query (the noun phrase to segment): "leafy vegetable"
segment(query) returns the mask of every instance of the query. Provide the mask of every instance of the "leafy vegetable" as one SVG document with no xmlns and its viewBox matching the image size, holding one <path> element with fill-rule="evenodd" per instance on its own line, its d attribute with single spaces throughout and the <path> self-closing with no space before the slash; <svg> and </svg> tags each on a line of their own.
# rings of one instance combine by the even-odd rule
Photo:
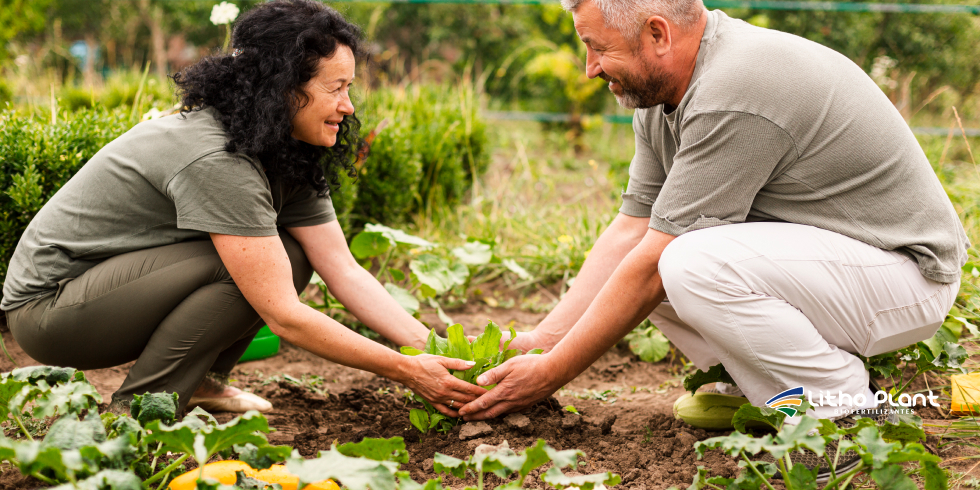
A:
<svg viewBox="0 0 980 490">
<path fill-rule="evenodd" d="M 670 349 L 670 343 L 666 338 L 649 320 L 645 320 L 642 324 L 626 335 L 625 339 L 629 344 L 630 350 L 642 360 L 646 362 L 657 362 L 665 358 Z"/>
<path fill-rule="evenodd" d="M 177 393 L 146 393 L 143 395 L 134 395 L 134 400 L 131 402 L 130 409 L 132 416 L 145 428 L 151 421 L 158 420 L 166 424 L 170 424 L 175 420 L 178 403 L 178 397 Z"/>
<path fill-rule="evenodd" d="M 694 373 L 686 377 L 683 382 L 684 388 L 693 394 L 700 387 L 709 383 L 722 382 L 733 385 L 737 385 L 727 372 L 722 364 L 718 364 L 713 366 L 706 372 L 699 369 Z"/>
<path fill-rule="evenodd" d="M 471 342 L 467 338 L 460 323 L 447 328 L 447 339 L 442 339 L 431 329 L 424 351 L 407 346 L 401 348 L 401 353 L 407 355 L 429 354 L 472 361 L 476 364 L 464 371 L 449 371 L 457 378 L 472 384 L 476 384 L 476 379 L 482 374 L 502 364 L 521 353 L 516 349 L 508 349 L 511 342 L 516 336 L 516 331 L 510 326 L 510 339 L 505 341 L 501 349 L 502 333 L 497 325 L 491 321 L 482 333 Z M 421 432 L 426 433 L 433 428 L 440 432 L 448 431 L 458 423 L 456 419 L 448 418 L 439 413 L 426 401 L 415 394 L 414 399 L 423 404 L 424 409 L 411 409 L 409 422 Z M 528 354 L 540 354 L 542 350 L 536 349 Z"/>
</svg>

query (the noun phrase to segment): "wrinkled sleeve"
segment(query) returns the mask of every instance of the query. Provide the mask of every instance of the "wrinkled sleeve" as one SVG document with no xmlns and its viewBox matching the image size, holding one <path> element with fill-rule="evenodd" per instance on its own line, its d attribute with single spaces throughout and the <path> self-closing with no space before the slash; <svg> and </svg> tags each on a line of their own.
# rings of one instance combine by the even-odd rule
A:
<svg viewBox="0 0 980 490">
<path fill-rule="evenodd" d="M 167 191 L 176 208 L 178 228 L 199 230 L 210 233 L 245 236 L 271 236 L 278 235 L 271 191 L 267 181 L 257 168 L 247 160 L 222 151 L 204 157 L 187 166 L 173 177 L 167 187 Z"/>
<path fill-rule="evenodd" d="M 691 231 L 719 225 L 744 222 L 758 193 L 778 169 L 798 158 L 796 147 L 791 137 L 781 128 L 764 118 L 746 113 L 714 111 L 689 115 L 681 125 L 681 143 L 668 176 L 653 207 L 650 228 L 675 236 Z"/>
<path fill-rule="evenodd" d="M 278 225 L 285 227 L 301 227 L 312 226 L 327 223 L 337 219 L 335 211 L 329 193 L 323 197 L 318 197 L 316 192 L 312 187 L 302 186 L 285 197 L 283 208 L 278 215 Z"/>
<path fill-rule="evenodd" d="M 623 202 L 620 209 L 621 213 L 629 216 L 646 218 L 652 215 L 651 209 L 659 194 L 666 178 L 666 173 L 658 152 L 654 148 L 651 142 L 655 136 L 650 134 L 649 127 L 649 111 L 638 111 L 634 112 L 633 126 L 635 137 L 635 153 L 629 168 L 629 180 L 626 191 L 622 195 Z"/>
</svg>

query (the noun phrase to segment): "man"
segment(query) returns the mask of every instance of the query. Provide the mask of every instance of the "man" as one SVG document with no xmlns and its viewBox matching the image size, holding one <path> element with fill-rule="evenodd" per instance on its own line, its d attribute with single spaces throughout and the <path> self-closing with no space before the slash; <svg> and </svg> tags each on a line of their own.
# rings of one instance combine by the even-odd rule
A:
<svg viewBox="0 0 980 490">
<path fill-rule="evenodd" d="M 870 356 L 900 348 L 933 335 L 953 303 L 969 243 L 952 206 L 907 124 L 871 79 L 849 59 L 829 49 L 796 36 L 755 27 L 704 8 L 699 0 L 562 0 L 587 51 L 587 75 L 604 78 L 622 106 L 635 109 L 636 150 L 620 213 L 598 240 L 567 296 L 533 332 L 522 334 L 512 344 L 524 349 L 544 347 L 546 355 L 518 357 L 480 377 L 479 385 L 500 384 L 459 411 L 468 420 L 485 419 L 521 409 L 549 395 L 581 373 L 647 316 L 701 370 L 721 362 L 738 386 L 719 386 L 719 390 L 746 396 L 757 407 L 782 391 L 802 386 L 809 393 L 847 394 L 847 404 L 817 407 L 811 414 L 830 419 L 844 410 L 870 408 L 869 375 L 858 355 Z"/>
</svg>

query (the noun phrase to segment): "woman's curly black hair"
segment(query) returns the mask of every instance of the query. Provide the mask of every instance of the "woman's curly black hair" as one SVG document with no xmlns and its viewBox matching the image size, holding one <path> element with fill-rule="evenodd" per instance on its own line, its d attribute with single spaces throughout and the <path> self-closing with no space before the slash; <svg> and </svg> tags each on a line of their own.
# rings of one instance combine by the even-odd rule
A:
<svg viewBox="0 0 980 490">
<path fill-rule="evenodd" d="M 340 45 L 349 47 L 357 58 L 362 54 L 360 29 L 329 7 L 311 0 L 278 0 L 262 4 L 246 12 L 235 24 L 232 46 L 236 54 L 220 54 L 207 57 L 172 77 L 182 98 L 183 113 L 208 107 L 214 108 L 230 137 L 226 150 L 257 158 L 265 168 L 268 176 L 290 186 L 311 185 L 321 197 L 327 194 L 329 184 L 339 185 L 339 171 L 345 171 L 351 178 L 356 176 L 353 157 L 360 145 L 360 123 L 355 115 L 344 116 L 334 147 L 318 147 L 292 138 L 292 116 L 310 100 L 300 88 L 314 76 L 321 58 L 331 58 Z"/>
</svg>

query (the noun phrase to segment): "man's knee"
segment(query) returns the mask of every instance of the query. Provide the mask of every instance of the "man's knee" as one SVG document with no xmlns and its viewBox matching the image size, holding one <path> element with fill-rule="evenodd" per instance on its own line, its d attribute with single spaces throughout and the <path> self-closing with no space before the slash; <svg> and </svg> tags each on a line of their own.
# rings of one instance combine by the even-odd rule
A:
<svg viewBox="0 0 980 490">
<path fill-rule="evenodd" d="M 710 241 L 702 238 L 703 235 L 698 232 L 689 232 L 676 238 L 669 243 L 661 255 L 658 267 L 666 292 L 672 304 L 682 301 L 681 291 L 696 287 L 696 283 L 702 282 L 712 264 L 711 255 L 709 251 Z"/>
<path fill-rule="evenodd" d="M 295 290 L 300 294 L 310 282 L 314 270 L 300 244 L 283 228 L 279 228 L 280 237 L 289 258 Z"/>
</svg>

